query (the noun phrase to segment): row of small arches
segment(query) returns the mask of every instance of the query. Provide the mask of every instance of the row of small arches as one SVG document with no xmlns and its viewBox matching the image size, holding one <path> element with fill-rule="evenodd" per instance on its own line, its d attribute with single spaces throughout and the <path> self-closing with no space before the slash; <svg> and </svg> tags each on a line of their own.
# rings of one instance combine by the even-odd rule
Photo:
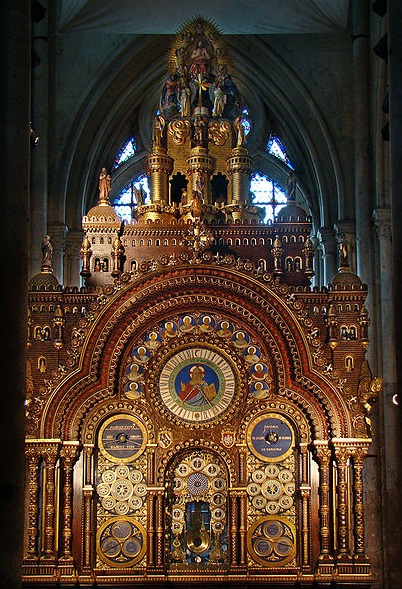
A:
<svg viewBox="0 0 402 589">
<path fill-rule="evenodd" d="M 266 238 L 261 237 L 259 238 L 242 238 L 244 239 L 238 238 L 233 239 L 231 238 L 219 238 L 216 242 L 217 245 L 238 246 L 244 245 L 242 246 L 273 245 L 273 238 L 270 237 Z M 131 240 L 131 247 L 136 247 L 137 245 L 141 247 L 146 246 L 154 246 L 158 247 L 161 246 L 165 247 L 169 246 L 176 246 L 177 242 L 176 238 L 168 239 L 166 238 L 162 240 L 157 237 L 154 241 L 151 237 L 146 240 L 142 239 L 137 240 L 135 239 Z M 301 235 L 297 237 L 293 235 L 289 237 L 285 235 L 281 237 L 282 243 L 304 243 L 305 237 Z M 106 243 L 112 245 L 112 236 L 105 238 L 101 236 L 99 239 L 99 244 L 102 245 Z M 126 248 L 129 244 L 129 240 L 124 239 L 123 244 Z M 94 236 L 91 241 L 94 246 L 97 242 L 97 238 Z"/>
</svg>

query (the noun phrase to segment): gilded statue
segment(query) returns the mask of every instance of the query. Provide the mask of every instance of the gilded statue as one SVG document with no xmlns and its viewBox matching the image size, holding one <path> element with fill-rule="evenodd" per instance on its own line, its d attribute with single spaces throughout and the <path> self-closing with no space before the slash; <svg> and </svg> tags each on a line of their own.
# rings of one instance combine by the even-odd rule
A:
<svg viewBox="0 0 402 589">
<path fill-rule="evenodd" d="M 106 168 L 103 167 L 100 174 L 99 179 L 99 202 L 108 204 L 109 195 L 111 188 L 111 178 Z"/>
</svg>

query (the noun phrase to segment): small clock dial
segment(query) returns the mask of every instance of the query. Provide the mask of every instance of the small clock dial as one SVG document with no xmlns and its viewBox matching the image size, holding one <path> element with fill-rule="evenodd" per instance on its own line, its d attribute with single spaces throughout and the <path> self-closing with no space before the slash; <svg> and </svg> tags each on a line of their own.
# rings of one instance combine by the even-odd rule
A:
<svg viewBox="0 0 402 589">
<path fill-rule="evenodd" d="M 206 346 L 197 347 L 193 346 L 182 349 L 170 356 L 165 363 L 160 373 L 159 382 L 159 388 L 161 399 L 166 408 L 174 415 L 187 422 L 207 422 L 222 414 L 230 406 L 235 394 L 235 376 L 234 371 L 228 360 L 214 349 Z"/>
<path fill-rule="evenodd" d="M 99 446 L 102 453 L 110 460 L 114 462 L 129 462 L 142 453 L 145 448 L 146 440 L 146 432 L 145 428 L 141 422 L 133 417 L 125 415 L 114 415 L 105 421 L 100 429 L 99 438 Z"/>
<path fill-rule="evenodd" d="M 247 440 L 250 450 L 259 458 L 267 462 L 272 461 L 274 462 L 282 460 L 291 453 L 294 445 L 294 438 L 293 431 L 287 421 L 280 414 L 265 414 L 258 417 L 251 422 L 248 429 Z"/>
</svg>

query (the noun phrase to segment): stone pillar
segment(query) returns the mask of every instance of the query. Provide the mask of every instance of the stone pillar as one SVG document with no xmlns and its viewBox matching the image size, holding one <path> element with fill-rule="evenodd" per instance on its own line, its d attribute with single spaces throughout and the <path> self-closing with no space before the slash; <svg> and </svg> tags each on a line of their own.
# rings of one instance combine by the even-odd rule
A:
<svg viewBox="0 0 402 589">
<path fill-rule="evenodd" d="M 321 227 L 318 232 L 317 236 L 321 244 L 323 255 L 324 268 L 323 271 L 323 286 L 331 282 L 336 273 L 338 268 L 337 251 L 335 237 L 335 231 L 331 228 Z"/>
<path fill-rule="evenodd" d="M 67 254 L 65 279 L 62 284 L 73 286 L 81 286 L 81 278 L 80 274 L 81 268 L 81 260 L 80 253 L 83 235 L 83 231 L 69 231 L 67 237 L 67 245 L 66 243 Z"/>
<path fill-rule="evenodd" d="M 26 373 L 27 303 L 29 231 L 28 223 L 29 207 L 30 137 L 31 14 L 31 2 L 16 2 L 12 0 L 4 0 L 1 6 L 2 32 L 0 38 L 0 61 L 2 68 L 2 81 L 0 85 L 0 108 L 1 126 L 0 159 L 1 172 L 0 227 L 1 234 L 0 265 L 3 277 L 7 282 L 7 296 L 2 298 L 2 337 L 0 343 L 1 373 L 1 408 L 3 420 L 0 436 L 1 449 L 0 462 L 1 531 L 0 538 L 0 587 L 15 589 L 21 587 L 22 547 L 24 523 L 24 484 L 25 462 L 24 456 Z"/>
<path fill-rule="evenodd" d="M 376 429 L 374 441 L 385 453 L 385 459 L 375 465 L 382 469 L 381 484 L 381 495 L 389 500 L 382 503 L 384 527 L 383 531 L 387 539 L 388 549 L 386 553 L 392 563 L 398 560 L 398 544 L 401 540 L 399 526 L 395 526 L 401 510 L 400 495 L 401 483 L 399 479 L 400 448 L 399 444 L 400 428 L 398 417 L 401 411 L 399 406 L 394 403 L 395 397 L 398 393 L 397 376 L 397 363 L 394 358 L 399 354 L 396 345 L 396 328 L 395 312 L 401 293 L 394 293 L 394 282 L 397 277 L 392 265 L 392 257 L 399 254 L 393 249 L 391 230 L 391 208 L 377 208 L 373 216 L 378 238 L 378 246 L 379 272 L 380 304 L 378 308 L 377 320 L 379 324 L 379 331 L 377 331 L 379 372 L 383 378 L 383 390 L 378 399 L 378 410 L 379 420 L 382 426 Z M 377 510 L 381 507 L 377 493 L 370 503 L 377 502 Z M 384 541 L 379 538 L 378 551 Z M 402 396 L 399 392 L 399 402 L 401 402 Z M 374 530 L 372 536 L 376 538 Z"/>
<path fill-rule="evenodd" d="M 391 191 L 392 229 L 393 259 L 394 293 L 394 317 L 395 333 L 402 334 L 402 307 L 400 303 L 402 280 L 402 202 L 400 193 L 402 182 L 402 82 L 401 74 L 402 68 L 402 5 L 399 0 L 388 0 L 388 25 L 389 53 L 388 57 L 389 75 L 390 133 L 390 169 Z M 402 526 L 396 525 L 394 520 L 393 525 L 397 528 L 393 534 L 392 545 L 390 543 L 390 578 L 389 587 L 397 587 L 402 577 Z M 402 346 L 398 345 L 395 351 L 396 382 L 398 391 L 402 391 Z M 402 489 L 402 471 L 400 467 L 402 452 L 402 437 L 399 433 L 397 437 L 399 444 L 397 448 L 397 458 L 394 467 L 399 476 L 398 487 Z M 400 514 L 402 510 L 402 497 L 400 492 L 391 508 Z M 398 432 L 402 431 L 401 393 L 399 395 Z M 386 444 L 392 443 L 390 437 L 386 431 Z"/>
<path fill-rule="evenodd" d="M 44 237 L 47 233 L 48 172 L 48 158 L 49 124 L 48 118 L 49 108 L 49 71 L 48 67 L 49 35 L 48 27 L 49 21 L 49 12 L 47 8 L 47 0 L 41 0 L 40 4 L 46 9 L 42 19 L 33 24 L 33 48 L 40 61 L 32 64 L 32 118 L 31 122 L 33 129 L 39 138 L 38 144 L 32 151 L 31 177 L 30 188 L 30 231 L 29 276 L 33 276 L 41 271 L 41 245 Z"/>
<path fill-rule="evenodd" d="M 365 284 L 373 284 L 373 256 L 372 245 L 374 241 L 374 233 L 371 221 L 374 205 L 370 188 L 371 176 L 371 143 L 369 117 L 369 101 L 370 93 L 368 77 L 370 44 L 369 39 L 369 2 L 351 2 L 353 34 L 352 40 L 353 46 L 354 109 L 355 117 L 354 142 L 355 176 L 355 205 L 357 260 L 357 273 Z M 371 315 L 370 303 L 368 303 L 369 314 Z"/>
<path fill-rule="evenodd" d="M 348 265 L 351 272 L 355 273 L 357 272 L 356 259 L 356 245 L 355 226 L 354 222 L 350 221 L 340 221 L 336 224 L 337 236 L 337 243 L 339 244 L 342 239 L 342 236 L 345 235 L 347 239 L 348 257 Z"/>
<path fill-rule="evenodd" d="M 64 264 L 66 244 L 67 227 L 63 224 L 56 223 L 48 227 L 48 233 L 50 237 L 53 248 L 53 271 L 60 284 L 64 284 L 65 277 L 64 274 Z M 79 248 L 78 253 L 79 255 Z"/>
</svg>

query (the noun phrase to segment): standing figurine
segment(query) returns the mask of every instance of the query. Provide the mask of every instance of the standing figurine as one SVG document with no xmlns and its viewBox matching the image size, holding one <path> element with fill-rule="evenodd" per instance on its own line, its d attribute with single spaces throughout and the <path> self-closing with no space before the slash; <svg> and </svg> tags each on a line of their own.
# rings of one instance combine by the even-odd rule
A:
<svg viewBox="0 0 402 589">
<path fill-rule="evenodd" d="M 53 249 L 52 245 L 50 241 L 50 236 L 46 235 L 43 241 L 42 246 L 42 270 L 51 270 L 52 268 L 52 261 Z"/>
<path fill-rule="evenodd" d="M 100 174 L 99 179 L 99 203 L 108 204 L 109 195 L 111 188 L 111 178 L 107 171 L 106 167 L 103 167 Z"/>
</svg>

